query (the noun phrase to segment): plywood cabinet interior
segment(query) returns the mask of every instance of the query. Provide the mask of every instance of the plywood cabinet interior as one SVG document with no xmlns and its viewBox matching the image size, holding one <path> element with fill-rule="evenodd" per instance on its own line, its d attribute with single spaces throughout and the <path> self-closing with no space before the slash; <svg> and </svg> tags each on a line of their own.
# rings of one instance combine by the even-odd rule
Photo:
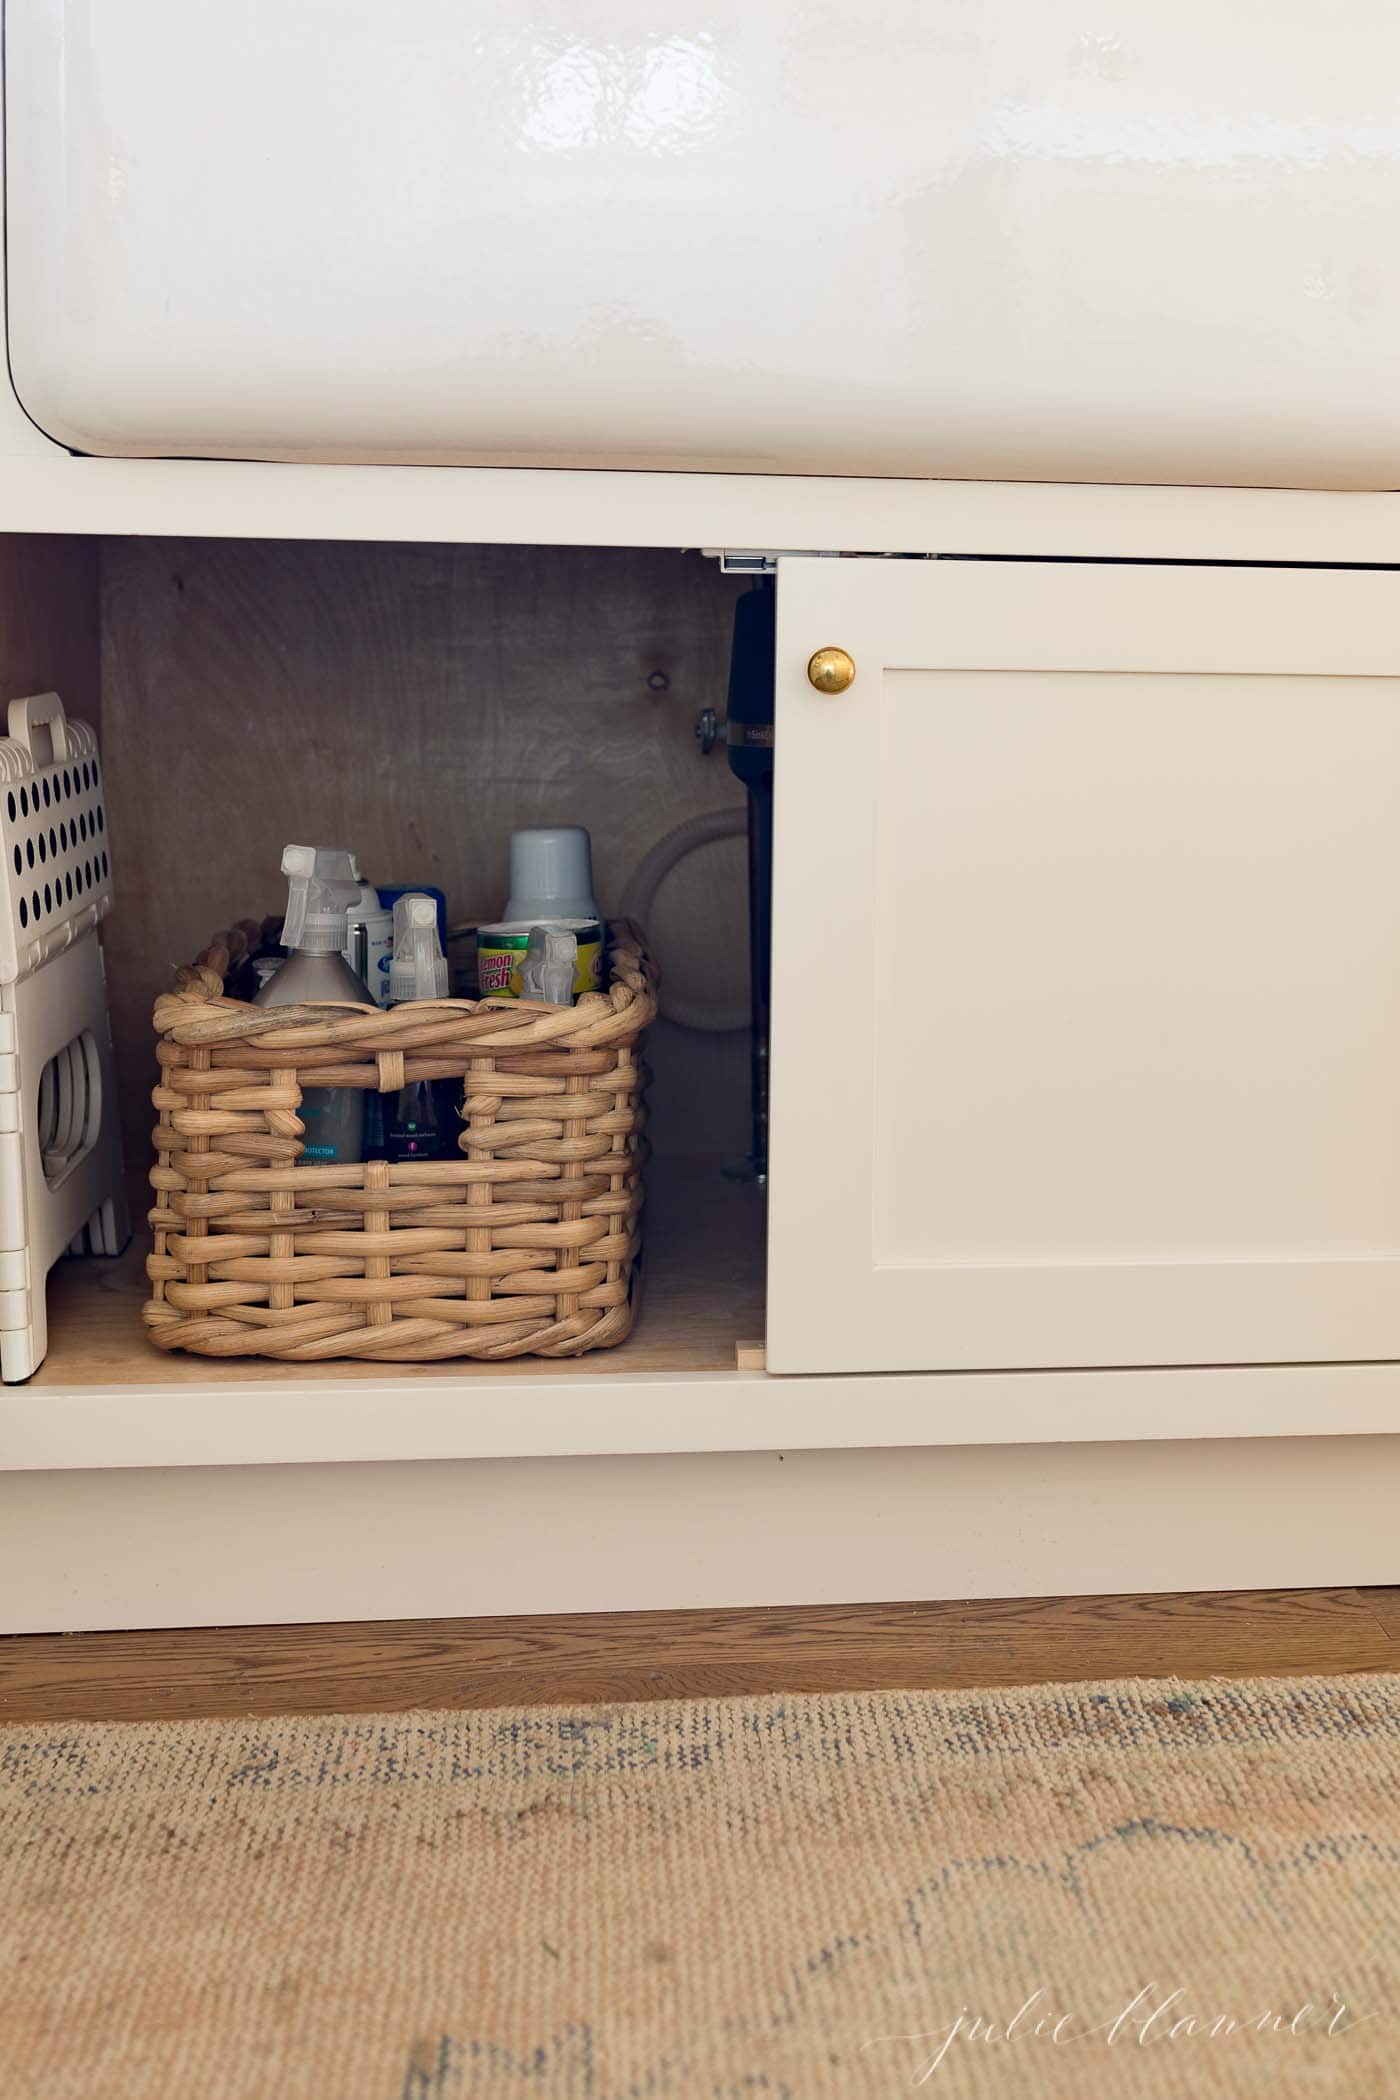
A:
<svg viewBox="0 0 1400 2100">
<path fill-rule="evenodd" d="M 505 900 L 505 843 L 514 825 L 575 820 L 591 828 L 599 902 L 614 911 L 641 857 L 680 821 L 711 809 L 743 810 L 743 793 L 719 750 L 700 758 L 692 727 L 703 706 L 723 712 L 734 599 L 742 585 L 696 554 L 501 547 L 135 538 L 101 541 L 102 671 L 107 775 L 113 810 L 116 899 L 105 939 L 132 1163 L 144 1171 L 150 1131 L 151 1004 L 174 964 L 192 958 L 220 925 L 281 908 L 280 853 L 290 838 L 353 845 L 371 878 L 441 886 L 453 918 L 498 916 Z M 699 850 L 662 884 L 650 933 L 676 992 L 741 1005 L 748 994 L 744 842 L 738 837 Z M 652 1140 L 664 1152 L 741 1153 L 747 1141 L 747 1045 L 742 1034 L 705 1035 L 660 1022 L 653 1041 Z"/>
<path fill-rule="evenodd" d="M 641 860 L 681 823 L 719 811 L 731 830 L 681 861 L 656 891 L 648 928 L 677 997 L 693 1006 L 746 1011 L 748 982 L 744 795 L 720 749 L 703 758 L 692 731 L 701 708 L 724 709 L 734 600 L 743 585 L 697 554 L 507 547 L 0 536 L 0 701 L 51 687 L 101 731 L 115 893 L 103 940 L 135 1243 L 120 1263 L 70 1263 L 52 1281 L 51 1355 L 39 1375 L 53 1388 L 200 1376 L 196 1359 L 159 1359 L 140 1326 L 154 1072 L 153 998 L 222 925 L 281 908 L 280 850 L 290 838 L 353 845 L 374 876 L 441 886 L 453 921 L 498 916 L 504 902 L 507 836 L 517 824 L 574 820 L 590 827 L 599 900 L 616 911 Z M 761 1200 L 711 1216 L 706 1193 L 748 1141 L 747 1031 L 706 1032 L 660 1019 L 652 1032 L 651 1141 L 657 1154 L 700 1161 L 675 1176 L 655 1172 L 654 1315 L 634 1367 L 732 1365 L 737 1336 L 761 1336 Z M 692 1254 L 681 1216 L 714 1244 Z"/>
<path fill-rule="evenodd" d="M 96 725 L 100 721 L 99 550 L 97 541 L 85 537 L 11 532 L 0 534 L 0 720 L 11 698 L 57 689 L 69 713 Z"/>
</svg>

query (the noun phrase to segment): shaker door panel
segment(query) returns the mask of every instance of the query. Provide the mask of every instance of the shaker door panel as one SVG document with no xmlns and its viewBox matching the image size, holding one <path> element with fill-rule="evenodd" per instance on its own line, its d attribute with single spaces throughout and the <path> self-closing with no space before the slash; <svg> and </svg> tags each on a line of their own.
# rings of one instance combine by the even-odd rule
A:
<svg viewBox="0 0 1400 2100">
<path fill-rule="evenodd" d="M 778 1372 L 1262 1362 L 1400 1357 L 1400 578 L 1393 574 L 1042 563 L 789 559 L 779 572 L 769 1367 Z M 834 644 L 856 661 L 848 691 L 821 694 L 806 675 L 813 651 Z"/>
</svg>

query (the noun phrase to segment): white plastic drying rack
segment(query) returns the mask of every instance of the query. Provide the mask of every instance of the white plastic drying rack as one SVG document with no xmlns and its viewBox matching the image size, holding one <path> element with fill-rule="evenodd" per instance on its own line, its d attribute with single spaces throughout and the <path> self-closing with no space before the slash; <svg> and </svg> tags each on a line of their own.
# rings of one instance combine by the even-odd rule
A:
<svg viewBox="0 0 1400 2100">
<path fill-rule="evenodd" d="M 111 903 L 110 853 L 96 735 L 88 725 L 68 719 L 57 693 L 12 700 L 4 739 L 0 739 L 0 833 L 4 895 L 0 910 L 0 1379 L 9 1384 L 29 1377 L 47 1350 L 46 1283 L 49 1270 L 62 1253 L 116 1255 L 130 1237 L 117 1123 L 117 1102 L 99 925 Z"/>
</svg>

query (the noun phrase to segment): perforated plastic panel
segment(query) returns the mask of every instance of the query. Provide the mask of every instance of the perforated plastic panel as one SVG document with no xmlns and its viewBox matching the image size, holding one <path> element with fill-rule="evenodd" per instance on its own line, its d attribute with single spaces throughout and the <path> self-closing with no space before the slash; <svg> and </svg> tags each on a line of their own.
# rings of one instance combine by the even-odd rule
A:
<svg viewBox="0 0 1400 2100">
<path fill-rule="evenodd" d="M 56 693 L 15 701 L 9 708 L 9 736 L 0 742 L 0 837 L 3 841 L 4 908 L 0 910 L 0 983 L 14 983 L 96 925 L 111 904 L 110 857 L 97 739 L 88 724 L 68 720 Z"/>
<path fill-rule="evenodd" d="M 42 1360 L 47 1346 L 46 1275 L 64 1251 L 116 1254 L 129 1236 L 116 1122 L 116 1099 L 102 957 L 96 929 L 111 900 L 110 848 L 97 737 L 89 726 L 68 720 L 58 694 L 48 693 L 11 702 L 7 737 L 0 740 L 0 1191 L 0 1378 L 9 1383 L 29 1376 Z"/>
</svg>

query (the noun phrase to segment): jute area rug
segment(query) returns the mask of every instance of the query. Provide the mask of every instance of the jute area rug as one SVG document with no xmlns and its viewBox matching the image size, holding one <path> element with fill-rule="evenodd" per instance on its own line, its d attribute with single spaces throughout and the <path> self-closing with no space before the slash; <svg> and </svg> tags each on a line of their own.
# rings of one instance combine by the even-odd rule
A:
<svg viewBox="0 0 1400 2100">
<path fill-rule="evenodd" d="M 1400 1676 L 1268 1682 L 1112 1683 L 987 1694 L 910 1693 L 250 1722 L 19 1727 L 0 1732 L 0 2090 L 6 2100 L 507 2100 L 748 2100 L 940 2093 L 990 2100 L 1256 2100 L 1394 2100 L 1400 2082 Z"/>
</svg>

